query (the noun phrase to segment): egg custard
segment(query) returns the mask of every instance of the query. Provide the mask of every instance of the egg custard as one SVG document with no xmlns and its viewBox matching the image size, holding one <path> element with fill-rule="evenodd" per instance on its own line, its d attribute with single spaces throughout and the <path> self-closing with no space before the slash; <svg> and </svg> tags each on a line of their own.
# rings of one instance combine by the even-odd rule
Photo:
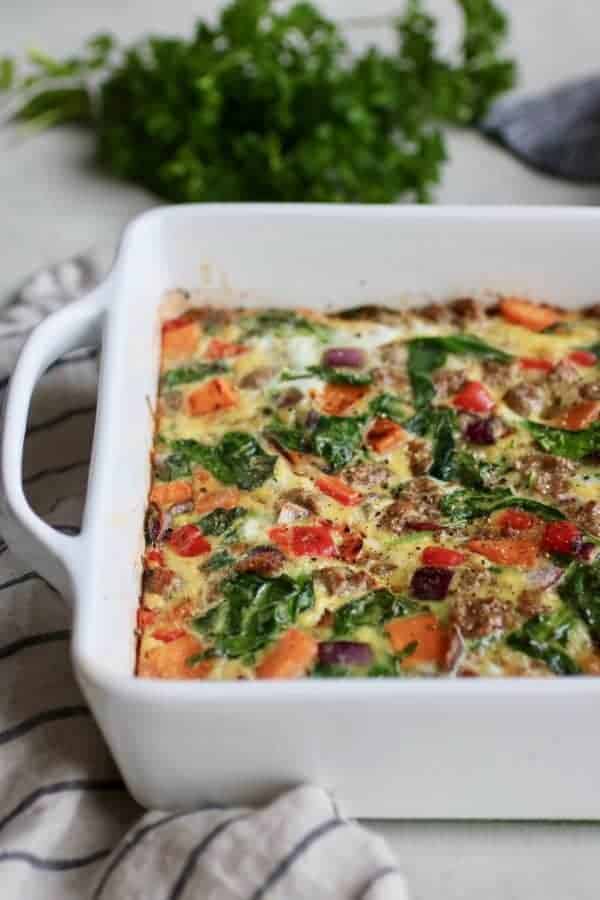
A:
<svg viewBox="0 0 600 900">
<path fill-rule="evenodd" d="M 600 673 L 600 306 L 574 312 L 505 296 L 487 308 L 469 297 L 407 311 L 368 306 L 327 315 L 308 310 L 193 308 L 163 322 L 161 368 L 146 534 L 142 596 L 137 621 L 139 676 L 174 679 L 247 679 L 319 677 L 548 676 Z"/>
</svg>

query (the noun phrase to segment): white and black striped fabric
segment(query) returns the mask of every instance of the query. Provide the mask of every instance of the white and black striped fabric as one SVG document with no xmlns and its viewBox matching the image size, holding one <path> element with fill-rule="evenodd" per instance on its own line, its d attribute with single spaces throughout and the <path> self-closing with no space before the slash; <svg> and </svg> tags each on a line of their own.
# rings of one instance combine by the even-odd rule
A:
<svg viewBox="0 0 600 900">
<path fill-rule="evenodd" d="M 68 655 L 69 611 L 55 590 L 14 558 L 4 541 L 0 540 L 0 807 L 0 897 L 5 900 L 272 900 L 401 900 L 407 896 L 397 864 L 383 840 L 341 816 L 329 795 L 318 787 L 300 786 L 259 811 L 210 806 L 190 813 L 143 812 L 128 795 L 75 682 Z M 42 380 L 33 399 L 24 464 L 26 490 L 34 508 L 56 527 L 73 534 L 78 530 L 85 486 L 95 406 L 97 351 L 91 347 L 54 363 Z M 28 331 L 46 314 L 89 288 L 96 278 L 93 264 L 84 256 L 36 275 L 0 312 L 0 392 L 4 392 L 19 349 Z"/>
</svg>

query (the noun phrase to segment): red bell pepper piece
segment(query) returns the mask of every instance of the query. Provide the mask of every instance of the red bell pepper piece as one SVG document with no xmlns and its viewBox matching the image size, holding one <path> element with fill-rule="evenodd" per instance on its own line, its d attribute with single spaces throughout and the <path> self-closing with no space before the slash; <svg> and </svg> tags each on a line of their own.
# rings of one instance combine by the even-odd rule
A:
<svg viewBox="0 0 600 900">
<path fill-rule="evenodd" d="M 280 526 L 270 529 L 269 536 L 271 541 L 294 556 L 329 557 L 337 556 L 337 549 L 332 537 L 331 528 L 326 525 L 315 525 L 313 526 Z"/>
<path fill-rule="evenodd" d="M 354 490 L 340 478 L 334 476 L 322 475 L 316 482 L 317 488 L 323 493 L 345 506 L 354 506 L 358 504 L 362 501 L 363 497 L 361 493 Z"/>
<path fill-rule="evenodd" d="M 447 548 L 435 546 L 430 546 L 424 549 L 421 558 L 424 565 L 436 567 L 454 567 L 463 563 L 466 558 L 464 554 L 459 551 Z"/>
<path fill-rule="evenodd" d="M 598 362 L 598 358 L 595 353 L 584 350 L 578 350 L 570 353 L 567 358 L 570 362 L 583 367 L 594 367 Z"/>
<path fill-rule="evenodd" d="M 491 411 L 495 407 L 495 402 L 484 385 L 480 382 L 476 381 L 469 381 L 453 399 L 453 405 L 462 410 L 475 413 L 486 413 Z"/>
<path fill-rule="evenodd" d="M 199 528 L 192 524 L 188 524 L 174 530 L 168 540 L 169 545 L 172 550 L 180 556 L 185 557 L 194 557 L 209 552 L 211 548 L 211 544 L 204 536 Z"/>
<path fill-rule="evenodd" d="M 519 509 L 509 508 L 499 513 L 496 519 L 496 523 L 503 532 L 518 531 L 525 531 L 534 527 L 540 521 L 532 514 Z"/>
<path fill-rule="evenodd" d="M 581 546 L 582 542 L 582 535 L 580 529 L 574 524 L 570 522 L 560 521 L 547 523 L 545 527 L 542 539 L 542 549 L 550 552 L 571 555 L 577 553 Z"/>
<path fill-rule="evenodd" d="M 521 368 L 527 370 L 536 370 L 548 372 L 552 371 L 555 367 L 555 364 L 549 360 L 538 358 L 522 357 L 519 362 Z"/>
</svg>

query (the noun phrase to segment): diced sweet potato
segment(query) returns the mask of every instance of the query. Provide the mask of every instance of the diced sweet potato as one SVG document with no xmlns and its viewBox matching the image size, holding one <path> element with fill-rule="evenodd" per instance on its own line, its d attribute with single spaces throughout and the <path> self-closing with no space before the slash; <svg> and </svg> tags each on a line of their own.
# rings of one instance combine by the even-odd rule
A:
<svg viewBox="0 0 600 900">
<path fill-rule="evenodd" d="M 559 312 L 549 307 L 519 298 L 510 297 L 500 300 L 500 310 L 503 317 L 510 322 L 524 327 L 536 332 L 541 331 L 560 321 L 564 318 Z"/>
<path fill-rule="evenodd" d="M 418 615 L 393 619 L 386 623 L 385 627 L 395 652 L 401 652 L 415 642 L 417 647 L 401 662 L 402 667 L 407 669 L 426 662 L 432 662 L 441 663 L 445 656 L 448 648 L 448 637 L 446 629 L 433 614 L 425 613 Z"/>
<path fill-rule="evenodd" d="M 207 678 L 213 666 L 213 660 L 204 660 L 194 665 L 187 665 L 189 658 L 202 651 L 202 646 L 199 640 L 189 633 L 176 639 L 141 653 L 138 664 L 138 675 L 141 677 L 185 680 Z"/>
<path fill-rule="evenodd" d="M 279 638 L 276 643 L 267 653 L 256 669 L 257 678 L 264 679 L 270 678 L 289 679 L 297 678 L 304 675 L 317 656 L 317 642 L 309 635 L 297 629 L 290 629 Z"/>
<path fill-rule="evenodd" d="M 182 358 L 192 355 L 197 346 L 200 334 L 200 328 L 197 322 L 193 321 L 187 321 L 178 327 L 167 328 L 163 328 L 162 339 L 162 347 L 164 356 L 170 358 Z"/>
<path fill-rule="evenodd" d="M 170 507 L 174 505 L 186 502 L 192 499 L 192 486 L 191 481 L 181 480 L 166 482 L 158 482 L 153 485 L 150 496 L 150 501 L 162 507 Z"/>
<path fill-rule="evenodd" d="M 324 390 L 321 399 L 321 405 L 324 412 L 330 415 L 342 415 L 364 396 L 368 391 L 368 387 L 361 385 L 354 385 L 336 384 L 328 383 Z"/>
<path fill-rule="evenodd" d="M 376 418 L 367 435 L 367 440 L 372 449 L 378 453 L 383 453 L 388 451 L 406 439 L 406 431 L 396 423 L 387 418 Z"/>
<path fill-rule="evenodd" d="M 586 428 L 597 420 L 600 416 L 600 402 L 596 401 L 584 401 L 573 405 L 563 412 L 558 423 L 560 427 L 569 430 L 577 431 Z"/>
<path fill-rule="evenodd" d="M 467 544 L 470 550 L 483 556 L 492 562 L 502 565 L 517 566 L 527 568 L 532 568 L 536 565 L 538 556 L 538 546 L 536 541 L 508 538 L 472 540 Z"/>
<path fill-rule="evenodd" d="M 214 378 L 202 385 L 188 396 L 188 411 L 193 416 L 209 414 L 236 405 L 238 401 L 238 394 L 228 381 L 222 378 Z"/>
<path fill-rule="evenodd" d="M 240 494 L 238 488 L 233 487 L 202 493 L 198 493 L 195 500 L 195 512 L 202 514 L 207 514 L 218 508 L 227 509 L 232 509 L 238 505 Z"/>
</svg>

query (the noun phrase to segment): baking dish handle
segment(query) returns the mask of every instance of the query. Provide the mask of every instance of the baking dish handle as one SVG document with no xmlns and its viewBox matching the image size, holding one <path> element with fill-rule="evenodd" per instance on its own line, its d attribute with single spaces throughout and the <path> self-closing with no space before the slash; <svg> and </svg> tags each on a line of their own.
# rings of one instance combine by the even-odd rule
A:
<svg viewBox="0 0 600 900">
<path fill-rule="evenodd" d="M 105 282 L 89 294 L 47 317 L 30 335 L 23 346 L 7 389 L 2 415 L 2 432 L 0 440 L 0 514 L 2 534 L 12 551 L 30 565 L 65 596 L 71 597 L 71 586 L 83 537 L 65 535 L 44 522 L 32 509 L 24 494 L 22 474 L 23 454 L 29 408 L 36 383 L 48 366 L 67 352 L 86 346 L 100 344 L 102 320 L 109 294 L 109 282 Z"/>
</svg>

